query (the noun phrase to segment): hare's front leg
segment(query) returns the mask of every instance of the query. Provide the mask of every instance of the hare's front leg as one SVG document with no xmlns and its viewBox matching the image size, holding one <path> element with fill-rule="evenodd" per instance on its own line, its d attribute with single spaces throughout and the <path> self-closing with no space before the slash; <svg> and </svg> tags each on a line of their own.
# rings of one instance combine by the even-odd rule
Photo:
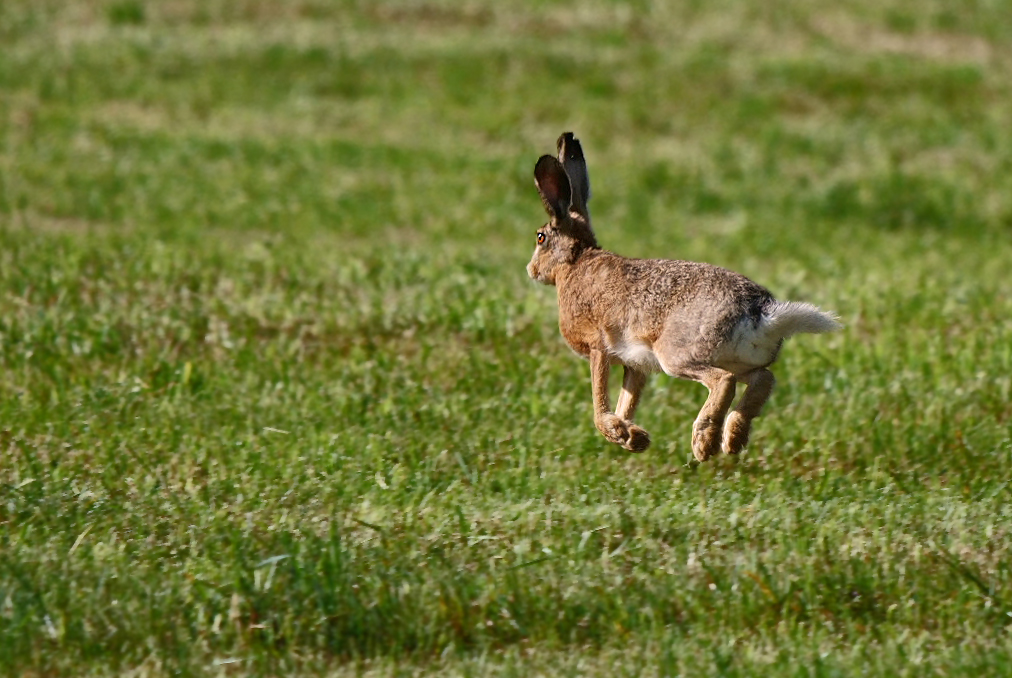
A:
<svg viewBox="0 0 1012 678">
<path fill-rule="evenodd" d="M 611 411 L 608 389 L 608 379 L 610 371 L 610 358 L 603 351 L 591 350 L 590 357 L 595 425 L 606 439 L 631 451 L 639 452 L 645 450 L 649 444 L 649 437 L 643 429 L 627 422 Z M 638 401 L 638 390 L 636 394 Z"/>
<path fill-rule="evenodd" d="M 694 456 L 699 461 L 704 461 L 720 450 L 721 434 L 724 425 L 725 417 L 735 395 L 736 378 L 732 373 L 716 368 L 709 368 L 699 372 L 695 378 L 709 388 L 708 397 L 693 425 L 692 446 Z"/>
<path fill-rule="evenodd" d="M 723 450 L 729 454 L 739 454 L 748 442 L 752 420 L 760 414 L 763 406 L 770 396 L 775 384 L 775 379 L 772 373 L 766 369 L 760 369 L 750 373 L 743 380 L 748 384 L 745 392 L 735 409 L 727 417 L 723 434 Z"/>
<path fill-rule="evenodd" d="M 632 423 L 636 409 L 639 403 L 641 393 L 648 380 L 648 374 L 624 365 L 623 385 L 616 409 L 616 415 L 625 422 L 629 430 L 629 449 L 638 452 L 646 450 L 650 444 L 650 437 L 646 430 Z"/>
</svg>

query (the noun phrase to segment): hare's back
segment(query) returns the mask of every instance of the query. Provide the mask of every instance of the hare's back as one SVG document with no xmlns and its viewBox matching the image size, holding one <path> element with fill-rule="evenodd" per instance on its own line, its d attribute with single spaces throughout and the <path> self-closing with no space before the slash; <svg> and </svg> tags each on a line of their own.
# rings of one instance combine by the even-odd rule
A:
<svg viewBox="0 0 1012 678">
<path fill-rule="evenodd" d="M 630 260 L 627 272 L 633 298 L 652 310 L 663 310 L 680 315 L 708 327 L 728 323 L 733 326 L 742 317 L 753 317 L 757 322 L 763 312 L 775 299 L 769 291 L 741 274 L 707 263 L 673 260 L 656 259 L 652 260 Z"/>
</svg>

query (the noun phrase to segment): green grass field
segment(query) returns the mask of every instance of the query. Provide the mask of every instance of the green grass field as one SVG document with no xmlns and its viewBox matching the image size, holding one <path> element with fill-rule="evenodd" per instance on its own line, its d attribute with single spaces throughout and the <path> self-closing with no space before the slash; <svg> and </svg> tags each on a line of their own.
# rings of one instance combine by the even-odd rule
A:
<svg viewBox="0 0 1012 678">
<path fill-rule="evenodd" d="M 329 675 L 590 676 L 994 676 L 1012 674 L 1012 30 L 1009 3 L 880 0 L 699 2 L 370 0 L 7 0 L 0 5 L 0 671 L 9 676 Z M 655 376 L 637 418 L 655 440 L 647 454 L 631 455 L 603 441 L 592 422 L 588 365 L 572 355 L 558 334 L 554 290 L 530 283 L 524 270 L 544 215 L 531 177 L 534 163 L 564 129 L 577 132 L 589 157 L 596 231 L 604 247 L 629 255 L 704 260 L 743 272 L 784 298 L 810 301 L 841 314 L 843 333 L 790 340 L 775 368 L 779 384 L 744 457 L 692 462 L 689 428 L 706 395 L 701 385 Z"/>
</svg>

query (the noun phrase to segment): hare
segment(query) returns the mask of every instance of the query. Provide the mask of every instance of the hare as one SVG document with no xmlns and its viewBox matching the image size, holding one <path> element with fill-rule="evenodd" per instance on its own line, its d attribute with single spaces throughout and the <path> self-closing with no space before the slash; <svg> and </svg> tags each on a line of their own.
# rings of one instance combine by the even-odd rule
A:
<svg viewBox="0 0 1012 678">
<path fill-rule="evenodd" d="M 650 446 L 649 433 L 632 421 L 649 374 L 660 371 L 670 376 L 697 381 L 709 388 L 709 395 L 693 425 L 691 445 L 696 460 L 704 461 L 719 451 L 738 455 L 748 443 L 752 420 L 759 415 L 776 382 L 768 368 L 776 359 L 784 339 L 794 334 L 831 332 L 842 328 L 835 316 L 804 302 L 778 302 L 768 290 L 740 274 L 709 264 L 675 260 L 626 258 L 598 247 L 587 206 L 590 196 L 589 176 L 581 145 L 570 131 L 558 139 L 558 159 L 546 154 L 535 163 L 535 183 L 550 220 L 536 233 L 536 246 L 526 272 L 535 281 L 557 287 L 560 331 L 570 348 L 590 361 L 595 426 L 606 439 L 636 453 Z M 625 369 L 617 408 L 612 412 L 608 391 L 609 367 L 620 363 Z M 748 386 L 734 410 L 729 412 L 738 381 Z"/>
</svg>

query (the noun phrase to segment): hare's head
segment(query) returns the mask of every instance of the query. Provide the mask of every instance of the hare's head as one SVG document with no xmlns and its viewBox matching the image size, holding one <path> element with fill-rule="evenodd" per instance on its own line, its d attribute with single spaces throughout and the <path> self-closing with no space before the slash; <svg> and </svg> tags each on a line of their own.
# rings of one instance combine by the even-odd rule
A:
<svg viewBox="0 0 1012 678">
<path fill-rule="evenodd" d="M 590 196 L 589 181 L 586 164 L 579 141 L 567 132 L 558 139 L 559 159 L 548 155 L 542 156 L 537 162 L 534 173 L 536 185 L 550 220 L 537 233 L 535 250 L 526 270 L 532 279 L 545 284 L 555 284 L 559 267 L 573 264 L 585 250 L 599 248 L 592 229 L 587 204 Z"/>
</svg>

